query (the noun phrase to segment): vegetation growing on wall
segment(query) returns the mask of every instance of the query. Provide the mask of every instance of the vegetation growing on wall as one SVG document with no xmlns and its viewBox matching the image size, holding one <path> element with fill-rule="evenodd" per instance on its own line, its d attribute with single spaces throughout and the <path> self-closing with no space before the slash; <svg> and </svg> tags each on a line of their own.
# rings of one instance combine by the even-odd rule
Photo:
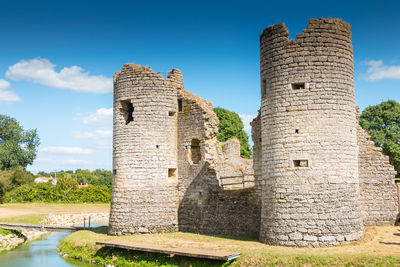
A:
<svg viewBox="0 0 400 267">
<path fill-rule="evenodd" d="M 367 107 L 362 113 L 359 121 L 362 128 L 366 130 L 376 145 L 381 147 L 384 154 L 388 155 L 390 159 L 390 163 L 394 166 L 397 172 L 397 177 L 400 177 L 400 103 L 393 100 L 385 101 L 378 105 Z"/>
<path fill-rule="evenodd" d="M 249 139 L 245 131 L 244 130 L 244 126 L 242 121 L 237 113 L 220 107 L 215 107 L 214 111 L 218 117 L 219 120 L 218 133 L 217 137 L 218 141 L 223 142 L 235 137 L 239 139 L 241 146 L 240 152 L 242 157 L 247 158 L 252 158 L 252 152 L 248 141 Z"/>
</svg>

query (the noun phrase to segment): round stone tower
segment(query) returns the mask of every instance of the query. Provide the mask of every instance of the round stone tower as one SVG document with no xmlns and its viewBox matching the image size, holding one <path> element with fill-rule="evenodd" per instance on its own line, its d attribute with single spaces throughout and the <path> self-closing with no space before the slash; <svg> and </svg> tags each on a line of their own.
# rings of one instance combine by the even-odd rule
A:
<svg viewBox="0 0 400 267">
<path fill-rule="evenodd" d="M 284 23 L 266 28 L 260 37 L 261 79 L 261 92 L 262 96 L 261 113 L 262 172 L 261 176 L 262 202 L 260 240 L 266 243 L 290 246 L 317 246 L 336 245 L 342 242 L 355 240 L 363 236 L 363 226 L 359 198 L 358 159 L 353 72 L 353 55 L 350 26 L 338 19 L 311 19 L 307 28 L 303 33 L 298 34 L 296 40 L 289 40 L 289 34 Z"/>
<path fill-rule="evenodd" d="M 177 229 L 178 196 L 177 169 L 177 114 L 178 107 L 177 88 L 181 82 L 181 76 L 178 70 L 171 71 L 166 79 L 149 68 L 133 64 L 125 64 L 120 72 L 116 73 L 114 77 L 113 158 L 113 178 L 112 199 L 110 217 L 109 234 L 116 235 L 134 233 L 142 233 L 172 231 Z"/>
</svg>

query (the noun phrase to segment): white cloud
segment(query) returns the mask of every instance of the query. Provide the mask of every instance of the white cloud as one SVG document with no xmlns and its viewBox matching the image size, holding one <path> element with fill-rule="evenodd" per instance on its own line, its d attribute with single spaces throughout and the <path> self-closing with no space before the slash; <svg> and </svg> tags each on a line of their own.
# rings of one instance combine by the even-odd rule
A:
<svg viewBox="0 0 400 267">
<path fill-rule="evenodd" d="M 9 87 L 10 85 L 11 84 L 7 81 L 2 79 L 0 79 L 0 90 L 3 90 Z"/>
<path fill-rule="evenodd" d="M 73 147 L 55 146 L 48 146 L 50 147 L 46 147 L 39 150 L 42 152 L 45 152 L 59 154 L 67 154 L 84 155 L 88 155 L 93 153 L 93 151 L 92 149 L 77 147 Z"/>
<path fill-rule="evenodd" d="M 112 91 L 112 79 L 104 76 L 91 76 L 80 67 L 78 66 L 65 67 L 59 72 L 55 72 L 55 65 L 51 63 L 48 59 L 37 58 L 33 59 L 20 61 L 14 65 L 9 67 L 6 73 L 6 77 L 12 80 L 26 80 L 41 84 L 49 87 L 67 89 L 80 92 L 101 93 L 107 93 Z"/>
<path fill-rule="evenodd" d="M 111 138 L 112 136 L 112 130 L 105 130 L 99 129 L 92 132 L 74 132 L 70 135 L 73 135 L 71 136 L 77 139 L 88 139 L 107 138 Z"/>
<path fill-rule="evenodd" d="M 8 103 L 20 101 L 20 97 L 16 94 L 14 92 L 6 90 L 10 85 L 11 84 L 7 81 L 2 79 L 0 79 L 0 102 L 10 102 Z"/>
<path fill-rule="evenodd" d="M 388 66 L 384 65 L 382 60 L 370 60 L 372 61 L 367 61 L 363 63 L 369 66 L 366 73 L 365 78 L 365 79 L 369 81 L 374 81 L 384 79 L 400 79 L 400 66 Z"/>
<path fill-rule="evenodd" d="M 112 127 L 113 113 L 113 109 L 111 108 L 101 108 L 86 116 L 81 115 L 83 114 L 78 114 L 76 118 L 77 120 L 81 120 L 84 124 L 94 126 L 111 128 Z"/>
<path fill-rule="evenodd" d="M 251 134 L 251 127 L 250 122 L 258 115 L 251 115 L 243 114 L 239 114 L 239 116 L 241 119 L 244 125 L 244 131 L 245 131 L 250 134 Z"/>
</svg>

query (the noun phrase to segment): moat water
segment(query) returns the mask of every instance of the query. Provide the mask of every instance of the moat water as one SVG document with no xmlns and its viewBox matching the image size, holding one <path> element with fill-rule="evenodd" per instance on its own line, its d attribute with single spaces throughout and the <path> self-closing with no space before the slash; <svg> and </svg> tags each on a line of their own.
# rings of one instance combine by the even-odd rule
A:
<svg viewBox="0 0 400 267">
<path fill-rule="evenodd" d="M 68 260 L 63 259 L 57 252 L 57 247 L 60 240 L 72 233 L 67 233 L 61 232 L 47 235 L 44 239 L 40 240 L 36 240 L 27 244 L 23 244 L 15 249 L 0 255 L 0 266 L 9 267 L 36 267 L 49 266 L 56 267 L 85 266 L 97 266 L 92 264 L 85 264 L 78 261 Z"/>
</svg>

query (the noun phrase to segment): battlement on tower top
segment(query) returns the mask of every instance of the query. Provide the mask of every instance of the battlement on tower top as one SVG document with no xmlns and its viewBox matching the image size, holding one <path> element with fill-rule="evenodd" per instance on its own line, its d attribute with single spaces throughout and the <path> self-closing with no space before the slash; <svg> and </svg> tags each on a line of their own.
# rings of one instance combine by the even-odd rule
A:
<svg viewBox="0 0 400 267">
<path fill-rule="evenodd" d="M 348 23 L 344 22 L 340 19 L 334 18 L 321 18 L 317 19 L 310 19 L 306 29 L 304 29 L 302 33 L 297 34 L 295 40 L 289 40 L 289 32 L 284 22 L 270 26 L 265 29 L 260 36 L 260 41 L 270 41 L 279 38 L 279 40 L 292 41 L 296 41 L 300 40 L 305 37 L 310 33 L 320 33 L 322 38 L 324 32 L 332 34 L 332 33 L 343 36 L 351 36 L 351 28 Z"/>
</svg>

